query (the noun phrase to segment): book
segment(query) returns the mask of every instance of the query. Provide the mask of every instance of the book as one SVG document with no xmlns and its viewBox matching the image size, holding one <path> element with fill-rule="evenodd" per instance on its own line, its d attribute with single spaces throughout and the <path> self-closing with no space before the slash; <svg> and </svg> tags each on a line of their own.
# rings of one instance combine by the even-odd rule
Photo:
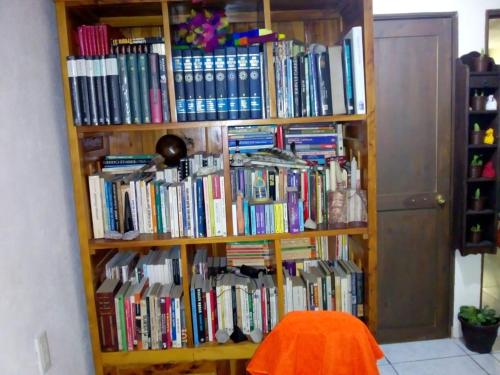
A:
<svg viewBox="0 0 500 375">
<path fill-rule="evenodd" d="M 332 105 L 332 113 L 333 115 L 346 113 L 344 90 L 343 89 L 343 76 L 342 53 L 342 46 L 332 46 L 328 48 L 328 58 L 330 70 L 330 86 Z"/>
<path fill-rule="evenodd" d="M 97 86 L 97 76 L 95 70 L 94 62 L 92 58 L 87 57 L 85 60 L 86 66 L 86 71 L 87 83 L 89 102 L 90 124 L 93 125 L 99 125 L 98 114 L 98 109 Z"/>
<path fill-rule="evenodd" d="M 238 81 L 237 62 L 236 47 L 226 47 L 226 72 L 227 86 L 228 108 L 228 119 L 239 119 L 239 109 L 240 102 L 238 96 Z"/>
<path fill-rule="evenodd" d="M 249 70 L 249 66 L 248 62 L 249 58 L 248 53 L 248 47 L 237 47 L 237 71 L 238 83 L 237 81 L 238 93 L 239 119 L 246 119 L 250 118 L 250 103 Z"/>
<path fill-rule="evenodd" d="M 205 89 L 204 64 L 204 54 L 201 50 L 195 49 L 192 52 L 192 59 L 193 71 L 195 100 L 196 116 L 196 121 L 202 121 L 206 119 L 205 93 Z"/>
<path fill-rule="evenodd" d="M 172 54 L 173 65 L 174 75 L 175 93 L 176 97 L 176 108 L 178 121 L 187 121 L 187 107 L 185 97 L 184 82 L 182 50 L 173 49 Z"/>
<path fill-rule="evenodd" d="M 137 53 L 138 73 L 139 82 L 140 98 L 140 123 L 152 123 L 151 116 L 150 93 L 150 77 L 148 55 L 147 53 Z"/>
<path fill-rule="evenodd" d="M 114 300 L 116 294 L 121 286 L 120 280 L 116 279 L 106 279 L 97 290 L 95 294 L 95 300 L 99 325 L 99 334 L 102 351 L 118 351 L 118 341 L 116 319 L 116 314 Z"/>
<path fill-rule="evenodd" d="M 221 48 L 214 50 L 215 77 L 216 102 L 217 110 L 217 118 L 220 120 L 224 120 L 228 118 L 228 112 L 229 108 L 227 95 L 228 89 L 227 75 L 226 66 L 226 57 L 225 50 Z"/>
<path fill-rule="evenodd" d="M 117 57 L 120 91 L 120 98 L 121 116 L 123 124 L 131 124 L 132 122 L 131 104 L 129 84 L 128 76 L 127 57 L 125 54 L 118 54 Z"/>
<path fill-rule="evenodd" d="M 204 92 L 205 102 L 206 116 L 207 120 L 217 120 L 217 110 L 216 87 L 216 80 L 214 66 L 214 56 L 213 52 L 205 52 L 203 58 L 203 70 L 204 74 L 205 94 Z"/>
<path fill-rule="evenodd" d="M 115 55 L 107 55 L 105 59 L 106 69 L 106 83 L 108 91 L 109 110 L 110 122 L 112 124 L 122 124 L 122 111 L 120 101 L 120 91 L 119 72 L 117 56 Z"/>
<path fill-rule="evenodd" d="M 82 113 L 81 103 L 82 103 L 80 90 L 79 87 L 78 75 L 77 62 L 75 56 L 69 56 L 66 58 L 67 64 L 67 71 L 70 89 L 71 103 L 72 107 L 73 121 L 74 125 L 80 125 L 84 124 Z"/>
<path fill-rule="evenodd" d="M 262 81 L 261 70 L 260 51 L 258 45 L 253 45 L 248 47 L 248 62 L 249 69 L 248 73 L 249 77 L 249 86 L 250 108 L 250 117 L 253 119 L 262 118 L 262 96 L 261 79 Z"/>
<path fill-rule="evenodd" d="M 194 81 L 192 55 L 192 51 L 188 49 L 182 51 L 182 56 L 184 79 L 184 91 L 186 102 L 186 111 L 187 121 L 196 121 L 196 106 L 194 86 Z"/>
<path fill-rule="evenodd" d="M 139 82 L 139 72 L 138 59 L 136 53 L 131 53 L 126 55 L 127 63 L 127 73 L 128 79 L 130 100 L 131 106 L 131 119 L 132 123 L 137 124 L 142 123 L 141 96 L 141 90 Z"/>
<path fill-rule="evenodd" d="M 101 73 L 102 90 L 103 96 L 103 108 L 104 124 L 107 125 L 111 124 L 111 116 L 110 89 L 108 86 L 108 65 L 110 65 L 106 63 L 106 58 L 103 53 L 99 58 L 99 61 Z"/>
<path fill-rule="evenodd" d="M 170 122 L 169 96 L 167 82 L 167 74 L 165 48 L 165 43 L 155 44 L 153 51 L 158 54 L 158 67 L 160 82 L 161 101 L 162 113 L 162 122 Z"/>
<path fill-rule="evenodd" d="M 359 114 L 366 114 L 365 92 L 364 71 L 363 44 L 362 37 L 362 26 L 355 26 L 345 35 L 344 40 L 349 47 L 350 52 L 348 62 L 350 66 L 352 74 L 353 101 L 354 113 Z"/>
<path fill-rule="evenodd" d="M 159 57 L 159 56 L 156 52 L 148 54 L 149 70 L 149 99 L 151 114 L 151 123 L 161 123 L 163 120 L 162 99 L 162 95 L 160 85 Z"/>
</svg>

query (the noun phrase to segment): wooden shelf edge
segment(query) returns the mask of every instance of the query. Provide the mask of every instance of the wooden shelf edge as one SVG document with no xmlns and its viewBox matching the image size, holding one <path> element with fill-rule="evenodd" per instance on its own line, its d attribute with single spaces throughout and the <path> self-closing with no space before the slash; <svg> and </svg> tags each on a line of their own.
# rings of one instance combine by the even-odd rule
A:
<svg viewBox="0 0 500 375">
<path fill-rule="evenodd" d="M 248 359 L 252 357 L 258 346 L 258 344 L 246 342 L 235 344 L 206 344 L 200 347 L 162 350 L 151 350 L 124 352 L 101 352 L 102 361 L 104 366 L 141 365 L 147 365 L 160 363 L 211 360 Z"/>
<path fill-rule="evenodd" d="M 366 115 L 336 115 L 332 116 L 322 116 L 294 118 L 279 118 L 257 119 L 213 121 L 180 122 L 176 123 L 148 124 L 107 125 L 91 126 L 93 125 L 76 126 L 77 133 L 108 133 L 121 132 L 144 131 L 171 130 L 198 128 L 225 127 L 232 126 L 251 126 L 274 125 L 306 124 L 332 122 L 357 122 L 366 120 Z"/>
<path fill-rule="evenodd" d="M 117 248 L 131 248 L 161 246 L 184 245 L 209 244 L 244 241 L 277 240 L 295 238 L 308 238 L 320 236 L 351 235 L 368 235 L 368 227 L 353 227 L 351 228 L 329 229 L 302 232 L 293 234 L 287 233 L 281 233 L 246 236 L 207 237 L 199 238 L 188 238 L 184 237 L 178 238 L 172 238 L 168 235 L 156 234 L 141 234 L 137 239 L 128 241 L 124 240 L 109 240 L 103 239 L 93 240 L 89 240 L 89 248 L 92 250 L 99 250 Z"/>
</svg>

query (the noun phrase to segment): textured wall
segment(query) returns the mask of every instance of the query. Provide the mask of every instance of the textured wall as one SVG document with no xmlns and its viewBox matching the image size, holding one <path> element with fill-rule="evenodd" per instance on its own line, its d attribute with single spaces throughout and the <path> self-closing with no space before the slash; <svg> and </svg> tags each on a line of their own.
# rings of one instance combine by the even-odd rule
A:
<svg viewBox="0 0 500 375">
<path fill-rule="evenodd" d="M 1 165 L 0 202 L 0 283 L 2 299 L 0 311 L 0 375 L 39 375 L 33 339 L 43 330 L 47 331 L 53 364 L 48 374 L 72 375 L 93 374 L 93 368 L 90 352 L 76 232 L 69 159 L 67 145 L 54 5 L 50 0 L 0 0 L 0 53 L 2 64 L 0 78 L 0 155 Z"/>
</svg>

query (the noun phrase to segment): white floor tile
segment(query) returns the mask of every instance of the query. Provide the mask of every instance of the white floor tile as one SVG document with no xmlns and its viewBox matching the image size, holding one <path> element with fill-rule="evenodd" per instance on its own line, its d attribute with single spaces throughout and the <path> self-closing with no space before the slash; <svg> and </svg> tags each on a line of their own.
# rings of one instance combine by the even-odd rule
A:
<svg viewBox="0 0 500 375">
<path fill-rule="evenodd" d="M 495 358 L 499 361 L 500 361 L 500 352 L 496 352 L 492 353 Z"/>
<path fill-rule="evenodd" d="M 500 352 L 500 336 L 497 336 L 496 342 L 495 343 L 492 349 L 492 352 Z"/>
<path fill-rule="evenodd" d="M 488 374 L 483 369 L 468 356 L 464 356 L 462 357 L 457 357 L 436 359 L 421 361 L 400 363 L 393 366 L 399 375 L 480 375 Z"/>
<path fill-rule="evenodd" d="M 380 375 L 397 375 L 397 374 L 393 367 L 389 364 L 385 365 L 380 365 L 378 366 Z"/>
<path fill-rule="evenodd" d="M 451 339 L 442 339 L 440 340 L 419 341 L 415 342 L 392 344 L 382 345 L 382 349 L 385 355 L 391 364 L 406 362 L 448 357 L 463 356 L 467 354 Z"/>
<path fill-rule="evenodd" d="M 470 356 L 475 362 L 479 364 L 481 368 L 485 370 L 488 374 L 495 375 L 500 375 L 500 361 L 499 361 L 491 354 L 479 354 L 477 355 Z"/>
<path fill-rule="evenodd" d="M 389 363 L 386 358 L 386 357 L 381 358 L 383 359 L 378 360 L 377 364 L 380 366 L 384 365 L 388 365 Z"/>
</svg>

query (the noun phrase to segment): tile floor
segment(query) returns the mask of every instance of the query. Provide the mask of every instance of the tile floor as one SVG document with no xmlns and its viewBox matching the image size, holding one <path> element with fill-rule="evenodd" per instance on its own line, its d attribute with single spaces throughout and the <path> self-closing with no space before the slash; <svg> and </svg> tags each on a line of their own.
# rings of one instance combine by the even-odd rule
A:
<svg viewBox="0 0 500 375">
<path fill-rule="evenodd" d="M 382 345 L 382 349 L 386 357 L 378 362 L 380 373 L 382 375 L 483 375 L 487 374 L 494 375 L 500 375 L 500 339 L 497 339 L 491 354 L 479 354 L 469 351 L 460 339 L 442 339 L 438 340 L 422 341 Z"/>
</svg>

